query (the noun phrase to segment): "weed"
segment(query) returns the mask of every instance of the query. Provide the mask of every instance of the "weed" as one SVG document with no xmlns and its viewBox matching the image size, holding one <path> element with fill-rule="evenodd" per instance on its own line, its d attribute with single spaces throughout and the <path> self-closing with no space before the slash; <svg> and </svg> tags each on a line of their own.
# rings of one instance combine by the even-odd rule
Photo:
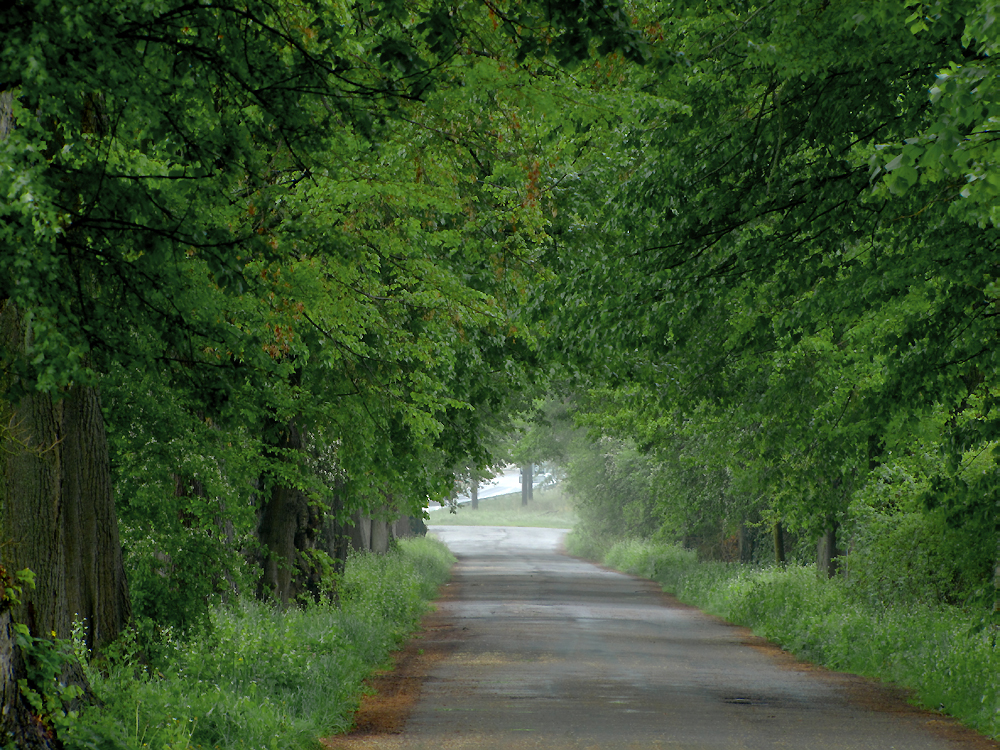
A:
<svg viewBox="0 0 1000 750">
<path fill-rule="evenodd" d="M 317 738 L 348 729 L 363 690 L 362 680 L 387 660 L 389 652 L 413 629 L 448 573 L 453 559 L 443 546 L 430 539 L 401 540 L 399 548 L 386 555 L 356 554 L 347 561 L 340 607 L 325 604 L 283 610 L 249 599 L 210 609 L 208 627 L 194 637 L 179 639 L 168 630 L 161 634 L 155 668 L 143 663 L 135 636 L 125 638 L 106 655 L 99 667 L 88 666 L 94 689 L 104 705 L 85 710 L 67 742 L 69 748 L 97 747 L 160 750 L 263 748 L 286 750 L 316 748 Z"/>
</svg>

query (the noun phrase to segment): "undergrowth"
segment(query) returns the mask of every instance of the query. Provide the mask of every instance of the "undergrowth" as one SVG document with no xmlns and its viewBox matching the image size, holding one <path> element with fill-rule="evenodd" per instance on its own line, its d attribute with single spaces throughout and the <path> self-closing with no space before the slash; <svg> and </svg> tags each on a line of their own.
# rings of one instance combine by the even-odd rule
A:
<svg viewBox="0 0 1000 750">
<path fill-rule="evenodd" d="M 571 553 L 600 560 L 617 569 L 655 580 L 681 600 L 734 623 L 744 625 L 800 657 L 836 669 L 878 678 L 910 688 L 921 705 L 949 714 L 986 735 L 1000 740 L 1000 651 L 996 626 L 988 625 L 981 614 L 946 605 L 874 603 L 853 593 L 845 580 L 820 578 L 813 566 L 753 566 L 716 562 L 698 562 L 695 552 L 671 545 L 632 540 L 611 544 L 572 533 L 566 543 Z"/>
<path fill-rule="evenodd" d="M 103 706 L 85 710 L 67 738 L 67 748 L 159 750 L 232 749 L 241 748 L 290 750 L 318 748 L 318 738 L 348 730 L 362 692 L 364 678 L 386 661 L 390 652 L 413 630 L 442 582 L 446 580 L 454 558 L 435 540 L 422 538 L 401 540 L 398 549 L 382 556 L 360 553 L 349 558 L 341 587 L 340 607 L 329 603 L 282 610 L 249 599 L 211 610 L 209 627 L 199 636 L 183 642 L 164 635 L 155 665 L 144 665 L 134 638 L 126 639 L 99 664 L 88 664 L 89 679 Z"/>
</svg>

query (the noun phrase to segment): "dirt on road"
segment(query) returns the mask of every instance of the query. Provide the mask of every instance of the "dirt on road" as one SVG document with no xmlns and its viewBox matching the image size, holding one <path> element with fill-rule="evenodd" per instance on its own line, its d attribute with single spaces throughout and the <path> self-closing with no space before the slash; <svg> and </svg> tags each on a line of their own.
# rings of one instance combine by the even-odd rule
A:
<svg viewBox="0 0 1000 750">
<path fill-rule="evenodd" d="M 396 656 L 396 667 L 372 680 L 376 692 L 360 707 L 356 732 L 324 741 L 329 750 L 366 750 L 532 748 L 669 748 L 675 750 L 792 748 L 814 750 L 1000 750 L 1000 745 L 944 717 L 910 707 L 902 690 L 803 663 L 744 629 L 733 626 L 676 601 L 651 582 L 614 572 L 558 553 L 565 531 L 506 527 L 441 527 L 434 530 L 459 558 L 453 576 L 420 633 Z"/>
</svg>

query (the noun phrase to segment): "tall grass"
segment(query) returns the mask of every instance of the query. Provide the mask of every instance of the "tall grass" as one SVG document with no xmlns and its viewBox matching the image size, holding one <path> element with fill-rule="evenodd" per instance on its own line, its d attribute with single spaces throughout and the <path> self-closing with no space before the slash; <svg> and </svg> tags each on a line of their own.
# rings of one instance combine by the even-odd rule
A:
<svg viewBox="0 0 1000 750">
<path fill-rule="evenodd" d="M 812 566 L 765 567 L 698 561 L 695 553 L 675 546 L 633 540 L 619 542 L 607 548 L 602 562 L 617 569 L 656 580 L 682 600 L 738 624 L 745 625 L 797 655 L 832 668 L 886 680 L 913 689 L 920 704 L 949 714 L 987 735 L 1000 740 L 1000 653 L 996 627 L 983 627 L 981 615 L 950 606 L 876 604 L 854 595 L 844 580 L 820 578 Z M 569 551 L 583 556 L 595 543 L 576 532 L 567 541 Z"/>
<path fill-rule="evenodd" d="M 165 638 L 164 651 L 155 669 L 141 668 L 134 644 L 125 643 L 102 665 L 89 665 L 92 686 L 104 706 L 85 710 L 67 741 L 68 748 L 187 750 L 195 748 L 301 750 L 317 748 L 319 737 L 347 730 L 362 693 L 362 680 L 387 659 L 389 653 L 414 627 L 448 574 L 454 558 L 438 542 L 428 539 L 401 540 L 399 549 L 386 555 L 353 555 L 348 561 L 341 588 L 341 606 L 326 604 L 281 610 L 249 599 L 210 611 L 210 629 L 186 643 Z"/>
<path fill-rule="evenodd" d="M 569 498 L 560 487 L 556 487 L 534 490 L 534 497 L 527 506 L 521 506 L 521 493 L 513 493 L 481 499 L 477 509 L 472 509 L 470 504 L 459 506 L 454 514 L 443 508 L 429 513 L 430 519 L 427 523 L 431 525 L 479 525 L 557 528 L 571 528 L 577 519 Z"/>
</svg>

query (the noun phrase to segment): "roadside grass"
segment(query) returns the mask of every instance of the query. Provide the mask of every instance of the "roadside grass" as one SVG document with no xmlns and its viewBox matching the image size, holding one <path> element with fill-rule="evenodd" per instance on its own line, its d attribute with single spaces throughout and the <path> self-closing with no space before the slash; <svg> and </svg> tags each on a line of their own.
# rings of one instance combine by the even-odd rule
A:
<svg viewBox="0 0 1000 750">
<path fill-rule="evenodd" d="M 443 508 L 429 513 L 428 525 L 445 525 L 508 526 L 554 528 L 570 528 L 576 523 L 576 516 L 568 495 L 558 486 L 542 489 L 536 488 L 528 506 L 522 506 L 520 492 L 480 499 L 478 509 L 472 509 L 470 505 L 458 506 L 454 514 Z"/>
<path fill-rule="evenodd" d="M 873 604 L 856 600 L 845 580 L 820 578 L 812 566 L 756 566 L 698 561 L 695 552 L 675 546 L 634 540 L 602 545 L 572 532 L 567 541 L 569 552 L 585 557 L 604 546 L 602 562 L 610 567 L 655 580 L 681 600 L 737 624 L 744 625 L 796 655 L 831 668 L 872 677 L 912 689 L 919 704 L 953 716 L 987 736 L 1000 740 L 1000 649 L 996 627 L 983 626 L 982 616 L 949 606 Z"/>
<path fill-rule="evenodd" d="M 84 748 L 154 750 L 233 749 L 316 750 L 319 738 L 348 730 L 363 691 L 363 680 L 386 661 L 390 653 L 414 629 L 449 572 L 454 559 L 443 545 L 431 538 L 401 539 L 398 549 L 384 555 L 359 554 L 350 556 L 342 582 L 340 607 L 325 603 L 281 609 L 248 599 L 211 610 L 209 630 L 185 643 L 164 636 L 164 650 L 156 664 L 146 665 L 133 642 L 127 642 L 102 663 L 86 665 L 93 689 L 104 706 L 86 709 L 72 725 L 66 746 L 71 750 Z"/>
</svg>

